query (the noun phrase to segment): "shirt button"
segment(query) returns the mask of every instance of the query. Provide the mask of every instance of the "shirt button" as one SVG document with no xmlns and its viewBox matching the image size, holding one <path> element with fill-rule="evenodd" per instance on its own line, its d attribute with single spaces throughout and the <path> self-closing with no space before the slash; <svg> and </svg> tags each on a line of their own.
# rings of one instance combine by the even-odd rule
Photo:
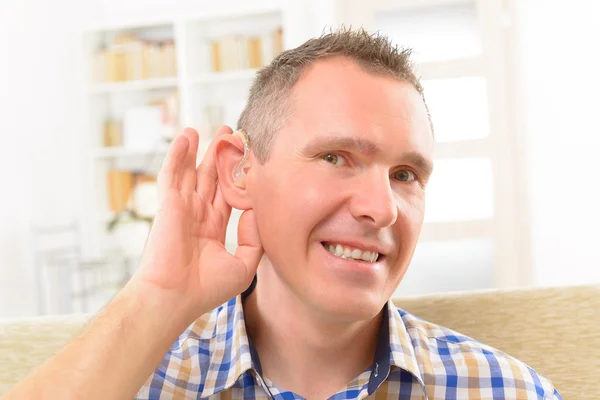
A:
<svg viewBox="0 0 600 400">
<path fill-rule="evenodd" d="M 375 365 L 374 374 L 375 377 L 378 377 L 378 370 L 379 366 L 377 362 Z"/>
</svg>

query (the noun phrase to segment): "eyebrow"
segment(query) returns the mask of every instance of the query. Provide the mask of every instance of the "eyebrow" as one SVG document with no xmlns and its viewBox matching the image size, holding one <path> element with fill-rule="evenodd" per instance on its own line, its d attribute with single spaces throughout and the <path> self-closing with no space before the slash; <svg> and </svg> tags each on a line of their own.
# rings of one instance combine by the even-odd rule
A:
<svg viewBox="0 0 600 400">
<path fill-rule="evenodd" d="M 382 153 L 381 148 L 372 141 L 367 139 L 341 136 L 337 137 L 327 137 L 317 139 L 307 144 L 303 149 L 303 154 L 313 154 L 324 151 L 342 150 L 353 151 L 370 156 L 375 156 Z M 408 151 L 402 155 L 403 163 L 413 164 L 427 176 L 430 176 L 433 170 L 433 165 L 431 161 L 420 153 L 416 151 Z"/>
</svg>

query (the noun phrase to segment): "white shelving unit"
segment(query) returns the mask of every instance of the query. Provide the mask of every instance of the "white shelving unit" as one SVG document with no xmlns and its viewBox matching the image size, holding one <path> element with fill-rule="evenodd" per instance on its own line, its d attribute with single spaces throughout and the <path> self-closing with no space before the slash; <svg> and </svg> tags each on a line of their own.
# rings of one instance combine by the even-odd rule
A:
<svg viewBox="0 0 600 400">
<path fill-rule="evenodd" d="M 98 255 L 118 245 L 107 231 L 107 224 L 114 215 L 109 206 L 107 184 L 108 170 L 132 170 L 153 174 L 157 172 L 168 149 L 169 140 L 157 140 L 151 145 L 132 147 L 123 144 L 112 147 L 104 147 L 104 123 L 109 120 L 120 122 L 131 109 L 176 92 L 178 97 L 178 109 L 177 134 L 183 126 L 191 126 L 198 130 L 201 136 L 199 155 L 200 160 L 212 137 L 216 125 L 227 124 L 235 128 L 239 114 L 245 105 L 250 86 L 260 66 L 247 67 L 242 61 L 237 67 L 214 73 L 212 41 L 228 37 L 261 37 L 262 66 L 275 56 L 273 37 L 273 32 L 281 28 L 285 36 L 286 29 L 283 25 L 282 9 L 277 7 L 239 9 L 237 13 L 209 12 L 204 14 L 181 16 L 153 21 L 131 21 L 125 24 L 114 24 L 96 27 L 86 32 L 84 41 L 88 76 L 88 115 L 89 127 L 84 136 L 84 144 L 86 187 L 84 202 L 81 212 L 83 219 L 86 252 L 91 255 Z M 176 75 L 114 82 L 97 82 L 97 53 L 114 41 L 115 36 L 129 34 L 150 41 L 173 41 L 177 63 Z M 232 228 L 238 222 L 233 217 Z"/>
</svg>

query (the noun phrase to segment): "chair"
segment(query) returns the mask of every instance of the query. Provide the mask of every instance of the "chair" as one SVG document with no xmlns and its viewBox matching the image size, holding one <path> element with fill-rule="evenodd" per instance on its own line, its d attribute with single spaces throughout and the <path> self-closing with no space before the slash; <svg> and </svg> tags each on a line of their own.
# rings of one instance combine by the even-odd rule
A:
<svg viewBox="0 0 600 400">
<path fill-rule="evenodd" d="M 75 312 L 92 312 L 97 310 L 117 292 L 130 278 L 135 260 L 117 253 L 110 254 L 105 257 L 95 258 L 84 257 L 82 253 L 81 236 L 81 230 L 79 224 L 73 221 L 67 224 L 39 226 L 32 226 L 31 231 L 31 241 L 38 298 L 38 315 L 57 314 L 69 314 Z"/>
</svg>

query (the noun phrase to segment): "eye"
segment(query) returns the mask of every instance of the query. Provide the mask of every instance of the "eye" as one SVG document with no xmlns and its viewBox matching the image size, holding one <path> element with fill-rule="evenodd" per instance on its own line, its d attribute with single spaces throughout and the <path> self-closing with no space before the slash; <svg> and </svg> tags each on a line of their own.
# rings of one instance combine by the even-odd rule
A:
<svg viewBox="0 0 600 400">
<path fill-rule="evenodd" d="M 346 160 L 343 156 L 333 153 L 327 153 L 322 156 L 322 159 L 328 163 L 333 164 L 337 166 L 341 166 L 345 165 L 346 161 Z"/>
<path fill-rule="evenodd" d="M 416 180 L 416 174 L 411 171 L 406 169 L 402 169 L 393 173 L 393 178 L 399 181 L 404 182 L 411 182 L 415 180 Z"/>
</svg>

